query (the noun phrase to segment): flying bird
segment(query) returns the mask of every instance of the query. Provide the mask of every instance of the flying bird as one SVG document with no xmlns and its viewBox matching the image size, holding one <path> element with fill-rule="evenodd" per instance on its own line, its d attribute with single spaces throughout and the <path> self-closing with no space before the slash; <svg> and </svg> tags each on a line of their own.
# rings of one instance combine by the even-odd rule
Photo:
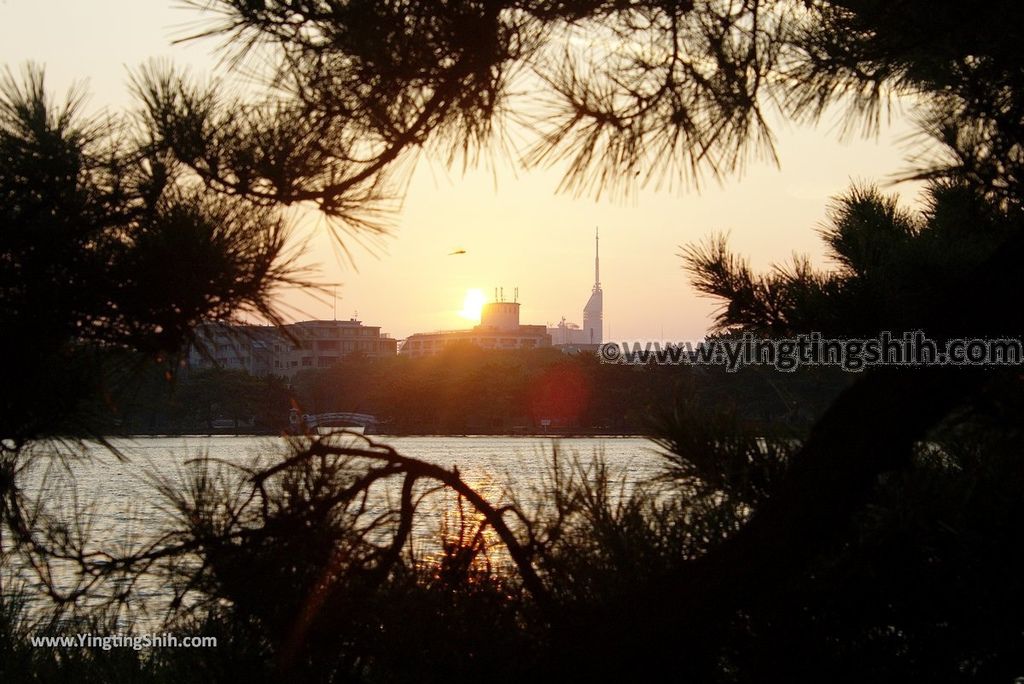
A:
<svg viewBox="0 0 1024 684">
<path fill-rule="evenodd" d="M 467 254 L 466 250 L 462 249 L 458 249 L 448 254 L 449 256 Z"/>
</svg>

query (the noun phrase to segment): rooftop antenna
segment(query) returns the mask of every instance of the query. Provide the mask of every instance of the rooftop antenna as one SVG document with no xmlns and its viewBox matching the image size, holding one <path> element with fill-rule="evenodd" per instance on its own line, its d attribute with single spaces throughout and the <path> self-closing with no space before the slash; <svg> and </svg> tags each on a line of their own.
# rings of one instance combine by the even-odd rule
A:
<svg viewBox="0 0 1024 684">
<path fill-rule="evenodd" d="M 496 302 L 500 301 L 498 299 L 498 287 L 495 287 L 494 292 L 494 301 Z"/>
<path fill-rule="evenodd" d="M 500 289 L 500 294 L 501 298 L 500 301 L 504 302 L 503 286 Z"/>
<path fill-rule="evenodd" d="M 599 228 L 595 225 L 595 286 L 594 284 L 595 289 L 600 288 L 599 265 Z"/>
<path fill-rule="evenodd" d="M 518 287 L 515 287 L 514 292 L 514 303 L 517 303 L 518 301 Z"/>
</svg>

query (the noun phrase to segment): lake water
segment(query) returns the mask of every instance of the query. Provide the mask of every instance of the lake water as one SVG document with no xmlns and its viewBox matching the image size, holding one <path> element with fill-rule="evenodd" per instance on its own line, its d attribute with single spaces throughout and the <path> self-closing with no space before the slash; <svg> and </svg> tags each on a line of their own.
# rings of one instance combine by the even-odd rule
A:
<svg viewBox="0 0 1024 684">
<path fill-rule="evenodd" d="M 51 512 L 72 519 L 76 506 L 89 509 L 93 523 L 87 534 L 94 549 L 117 550 L 129 539 L 146 539 L 167 526 L 167 501 L 154 489 L 154 477 L 176 484 L 184 483 L 188 460 L 207 457 L 226 463 L 244 464 L 259 456 L 266 464 L 290 452 L 288 442 L 282 438 L 232 436 L 199 436 L 191 437 L 144 437 L 114 440 L 112 445 L 127 458 L 120 460 L 99 443 L 65 449 L 70 458 L 66 467 L 35 468 L 25 481 L 27 491 L 40 487 L 41 478 L 46 477 L 46 503 Z M 593 463 L 599 455 L 627 492 L 635 483 L 659 474 L 664 463 L 662 454 L 648 439 L 629 437 L 560 438 L 474 436 L 446 437 L 373 437 L 375 441 L 391 445 L 402 454 L 449 468 L 458 467 L 461 477 L 494 505 L 507 504 L 512 494 L 526 511 L 531 509 L 550 477 L 552 456 L 556 449 L 563 463 L 574 457 L 584 464 Z M 413 542 L 436 539 L 440 521 L 451 513 L 455 497 L 436 494 L 418 508 L 413 531 Z M 396 480 L 376 493 L 394 503 L 400 482 Z M 48 459 L 36 459 L 38 465 Z"/>
</svg>

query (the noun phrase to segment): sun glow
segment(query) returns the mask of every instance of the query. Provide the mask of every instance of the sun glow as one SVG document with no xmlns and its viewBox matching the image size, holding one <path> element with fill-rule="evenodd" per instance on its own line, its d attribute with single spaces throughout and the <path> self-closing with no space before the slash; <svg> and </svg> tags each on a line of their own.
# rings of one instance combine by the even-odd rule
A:
<svg viewBox="0 0 1024 684">
<path fill-rule="evenodd" d="M 463 307 L 459 314 L 462 317 L 466 319 L 479 322 L 485 299 L 484 293 L 480 289 L 475 288 L 467 290 L 463 303 Z"/>
</svg>

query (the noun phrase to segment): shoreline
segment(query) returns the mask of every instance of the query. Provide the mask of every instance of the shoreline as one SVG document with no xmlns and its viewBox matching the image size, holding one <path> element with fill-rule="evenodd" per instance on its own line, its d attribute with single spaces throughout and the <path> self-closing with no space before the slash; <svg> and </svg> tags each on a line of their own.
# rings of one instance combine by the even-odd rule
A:
<svg viewBox="0 0 1024 684">
<path fill-rule="evenodd" d="M 444 437 L 550 438 L 581 438 L 600 437 L 623 438 L 650 438 L 652 433 L 624 431 L 598 430 L 566 430 L 551 430 L 544 432 L 448 432 L 441 433 L 422 432 L 395 433 L 367 433 L 362 436 L 373 438 Z M 285 431 L 257 430 L 215 430 L 213 431 L 176 431 L 172 432 L 162 431 L 105 434 L 102 438 L 165 437 L 294 437 L 302 435 Z"/>
</svg>

